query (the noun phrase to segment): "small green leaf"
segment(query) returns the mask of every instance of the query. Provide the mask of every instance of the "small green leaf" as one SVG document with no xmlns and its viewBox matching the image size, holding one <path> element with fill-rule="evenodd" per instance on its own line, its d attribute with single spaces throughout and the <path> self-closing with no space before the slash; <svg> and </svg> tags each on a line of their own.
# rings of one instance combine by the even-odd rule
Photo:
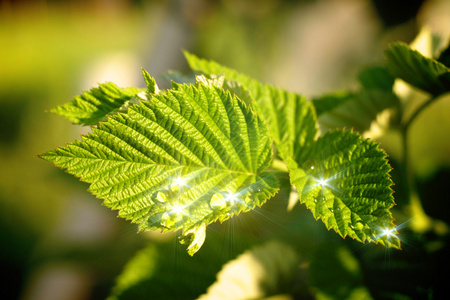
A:
<svg viewBox="0 0 450 300">
<path fill-rule="evenodd" d="M 294 163 L 303 161 L 304 148 L 308 148 L 313 143 L 318 131 L 315 111 L 311 103 L 301 96 L 272 86 L 263 84 L 243 74 L 214 62 L 199 58 L 192 54 L 185 52 L 186 58 L 191 68 L 207 74 L 224 74 L 226 81 L 236 82 L 243 86 L 249 93 L 249 98 L 253 100 L 251 103 L 259 114 L 266 122 L 277 147 L 280 156 L 285 160 L 290 160 Z"/>
<path fill-rule="evenodd" d="M 316 110 L 317 115 L 319 118 L 323 114 L 333 110 L 338 107 L 342 105 L 347 101 L 354 98 L 354 93 L 347 91 L 339 91 L 324 95 L 312 99 L 312 102 Z"/>
<path fill-rule="evenodd" d="M 359 73 L 358 78 L 362 87 L 365 89 L 370 90 L 377 89 L 385 91 L 392 91 L 395 80 L 395 77 L 391 75 L 385 67 L 379 66 L 372 66 L 364 69 Z"/>
<path fill-rule="evenodd" d="M 140 230 L 155 229 L 170 231 L 182 229 L 192 243 L 189 247 L 189 253 L 193 254 L 201 245 L 199 237 L 200 228 L 217 220 L 223 221 L 237 214 L 260 206 L 278 191 L 278 182 L 273 174 L 264 172 L 272 160 L 272 142 L 263 121 L 239 99 L 220 88 L 198 84 L 194 86 L 179 85 L 177 89 L 153 96 L 150 100 L 130 106 L 127 113 L 113 115 L 105 122 L 92 129 L 92 133 L 84 136 L 78 141 L 45 153 L 40 156 L 91 184 L 90 191 L 103 200 L 106 206 L 119 210 L 119 216 L 140 224 Z M 219 209 L 211 202 L 215 195 L 223 195 L 226 205 Z"/>
<path fill-rule="evenodd" d="M 349 131 L 336 130 L 320 137 L 309 152 L 308 161 L 300 168 L 291 170 L 291 183 L 295 185 L 300 196 L 300 201 L 310 209 L 316 219 L 320 218 L 328 229 L 333 229 L 343 237 L 348 236 L 361 242 L 368 240 L 398 248 L 400 247 L 400 241 L 395 235 L 392 215 L 389 210 L 394 204 L 391 187 L 392 183 L 389 174 L 391 168 L 387 162 L 385 152 L 379 149 L 377 144 L 361 137 L 357 134 Z"/>
<path fill-rule="evenodd" d="M 143 281 L 150 279 L 155 274 L 157 267 L 157 263 L 159 254 L 157 249 L 154 244 L 150 244 L 150 245 L 141 250 L 125 265 L 124 270 L 118 277 L 115 285 L 112 291 L 112 295 L 107 299 L 110 300 L 122 299 L 122 296 L 128 292 L 139 287 Z"/>
<path fill-rule="evenodd" d="M 183 232 L 183 236 L 180 239 L 180 243 L 183 244 L 187 244 L 189 245 L 187 249 L 188 253 L 192 256 L 193 255 L 200 249 L 204 242 L 206 237 L 206 226 L 207 225 L 203 224 L 201 226 L 197 227 L 196 227 L 185 232 Z"/>
<path fill-rule="evenodd" d="M 157 94 L 159 93 L 159 89 L 154 78 L 150 76 L 150 75 L 146 70 L 142 69 L 143 76 L 147 87 L 147 92 L 150 94 Z"/>
<path fill-rule="evenodd" d="M 144 91 L 143 89 L 133 88 L 120 88 L 112 83 L 107 83 L 101 84 L 97 88 L 93 88 L 89 91 L 85 91 L 82 95 L 76 96 L 73 101 L 57 107 L 49 111 L 60 115 L 73 122 L 74 124 L 95 125 L 100 121 L 106 120 L 106 115 L 111 114 L 130 101 L 137 102 L 138 94 Z"/>
<path fill-rule="evenodd" d="M 384 52 L 388 70 L 395 76 L 402 79 L 412 85 L 434 95 L 438 95 L 450 91 L 450 86 L 440 79 L 440 76 L 447 76 L 450 71 L 445 65 L 433 59 L 425 57 L 417 51 L 412 49 L 405 44 L 401 43 L 393 43 Z"/>
<path fill-rule="evenodd" d="M 391 91 L 387 91 L 380 89 L 372 89 L 368 90 L 363 90 L 354 93 L 346 92 L 341 92 L 324 96 L 313 100 L 314 105 L 322 112 L 319 115 L 319 122 L 321 133 L 338 128 L 352 128 L 362 134 L 371 128 L 373 123 L 382 112 L 389 108 L 398 108 L 400 105 L 400 101 Z"/>
</svg>

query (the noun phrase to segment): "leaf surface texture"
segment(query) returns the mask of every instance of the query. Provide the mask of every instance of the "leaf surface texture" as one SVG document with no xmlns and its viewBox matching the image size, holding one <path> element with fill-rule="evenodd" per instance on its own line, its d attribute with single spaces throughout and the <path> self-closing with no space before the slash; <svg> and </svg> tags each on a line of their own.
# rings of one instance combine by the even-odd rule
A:
<svg viewBox="0 0 450 300">
<path fill-rule="evenodd" d="M 71 121 L 75 124 L 91 125 L 95 125 L 100 121 L 105 120 L 106 115 L 110 114 L 119 109 L 130 100 L 137 99 L 139 93 L 145 91 L 145 89 L 131 88 L 120 88 L 113 83 L 105 83 L 93 88 L 89 91 L 84 91 L 83 94 L 76 96 L 73 101 L 52 109 L 50 112 L 60 115 Z"/>
<path fill-rule="evenodd" d="M 278 191 L 278 182 L 273 174 L 265 172 L 272 160 L 272 143 L 264 123 L 244 102 L 218 87 L 197 84 L 192 86 L 180 85 L 176 89 L 152 96 L 150 100 L 129 107 L 126 114 L 116 114 L 92 129 L 92 133 L 84 136 L 78 141 L 45 153 L 41 157 L 52 162 L 72 174 L 91 184 L 89 190 L 98 197 L 103 199 L 106 206 L 119 210 L 119 216 L 140 224 L 140 230 L 159 229 L 164 231 L 183 230 L 182 242 L 189 244 L 188 251 L 191 255 L 199 249 L 204 239 L 205 225 L 218 220 L 223 221 L 239 213 L 260 206 Z"/>
<path fill-rule="evenodd" d="M 247 90 L 251 103 L 254 108 L 265 121 L 275 142 L 280 156 L 286 161 L 293 163 L 304 160 L 303 150 L 309 147 L 313 143 L 318 131 L 315 111 L 313 105 L 300 95 L 269 85 L 260 83 L 260 82 L 234 70 L 214 62 L 199 58 L 192 54 L 185 52 L 185 55 L 189 64 L 192 69 L 208 74 L 213 74 L 217 75 L 224 74 L 225 80 L 237 83 Z M 242 89 L 238 89 L 239 93 L 244 93 Z M 230 85 L 235 86 L 232 82 Z"/>
<path fill-rule="evenodd" d="M 379 149 L 377 144 L 361 137 L 357 134 L 350 131 L 337 130 L 327 133 L 318 139 L 311 151 L 303 168 L 294 169 L 291 173 L 291 181 L 296 187 L 300 196 L 300 202 L 305 203 L 316 219 L 320 218 L 328 229 L 333 229 L 343 237 L 348 236 L 361 242 L 368 240 L 388 245 L 395 248 L 401 247 L 397 236 L 384 234 L 385 230 L 394 230 L 393 218 L 389 210 L 394 204 L 391 187 L 392 183 L 389 173 L 390 167 L 387 162 L 385 152 Z"/>
</svg>

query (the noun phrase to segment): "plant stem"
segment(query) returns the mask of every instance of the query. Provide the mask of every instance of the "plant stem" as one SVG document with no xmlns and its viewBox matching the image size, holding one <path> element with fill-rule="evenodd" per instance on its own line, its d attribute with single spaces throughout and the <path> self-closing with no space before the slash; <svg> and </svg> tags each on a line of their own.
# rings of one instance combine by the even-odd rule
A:
<svg viewBox="0 0 450 300">
<path fill-rule="evenodd" d="M 402 127 L 405 132 L 408 130 L 412 123 L 422 111 L 438 98 L 440 96 L 433 96 L 425 102 L 417 109 L 416 110 L 409 119 L 405 122 L 404 123 Z"/>
<path fill-rule="evenodd" d="M 410 203 L 411 195 L 411 189 L 413 185 L 413 178 L 411 170 L 409 163 L 408 152 L 409 147 L 408 146 L 408 131 L 406 127 L 403 127 L 401 131 L 402 143 L 402 173 L 404 188 L 404 192 L 406 203 Z"/>
<path fill-rule="evenodd" d="M 407 185 L 412 182 L 412 177 L 413 179 L 412 173 L 409 162 L 408 153 L 409 144 L 408 137 L 408 132 L 413 122 L 422 111 L 438 98 L 438 96 L 433 96 L 422 104 L 419 108 L 416 109 L 408 120 L 404 122 L 401 127 L 402 143 L 403 148 L 402 151 L 402 161 L 405 172 L 407 177 L 410 177 L 411 181 L 409 180 L 406 181 Z M 409 190 L 408 188 L 407 197 L 409 194 Z M 409 199 L 409 197 L 406 198 Z"/>
<path fill-rule="evenodd" d="M 416 231 L 423 232 L 427 230 L 432 225 L 431 220 L 426 214 L 420 201 L 414 182 L 414 175 L 411 167 L 408 153 L 409 145 L 408 133 L 411 126 L 420 113 L 439 97 L 437 96 L 433 96 L 414 111 L 410 118 L 402 124 L 401 128 L 402 142 L 402 157 L 403 177 L 405 198 L 411 210 L 415 217 L 412 225 Z"/>
</svg>

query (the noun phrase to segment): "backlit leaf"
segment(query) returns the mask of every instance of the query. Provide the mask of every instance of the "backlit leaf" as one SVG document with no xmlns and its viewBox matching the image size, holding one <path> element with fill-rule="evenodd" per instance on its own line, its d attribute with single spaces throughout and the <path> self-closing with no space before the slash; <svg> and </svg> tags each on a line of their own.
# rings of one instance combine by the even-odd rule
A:
<svg viewBox="0 0 450 300">
<path fill-rule="evenodd" d="M 392 216 L 389 210 L 394 204 L 391 187 L 392 183 L 389 173 L 390 167 L 387 162 L 385 152 L 379 149 L 377 144 L 361 137 L 357 134 L 349 131 L 336 130 L 320 137 L 309 152 L 307 163 L 291 172 L 291 181 L 296 187 L 300 196 L 300 202 L 305 203 L 316 219 L 321 219 L 328 229 L 333 229 L 343 237 L 348 236 L 361 242 L 372 241 L 398 248 L 400 247 L 400 242 L 396 236 Z"/>
<path fill-rule="evenodd" d="M 191 68 L 209 74 L 224 74 L 226 80 L 236 81 L 248 90 L 254 106 L 267 123 L 276 144 L 279 155 L 286 163 L 290 171 L 291 182 L 298 190 L 301 202 L 311 209 L 316 218 L 321 218 L 329 229 L 333 228 L 343 237 L 348 235 L 362 242 L 366 240 L 378 242 L 399 248 L 399 240 L 392 236 L 381 235 L 388 228 L 393 228 L 393 219 L 389 209 L 394 205 L 389 174 L 390 168 L 385 158 L 386 154 L 378 148 L 376 144 L 363 139 L 355 133 L 343 131 L 330 132 L 317 140 L 316 117 L 313 106 L 302 97 L 268 85 L 264 85 L 249 77 L 212 61 L 201 59 L 189 53 L 184 53 Z M 323 107 L 321 116 L 325 116 L 325 112 L 343 107 L 350 101 L 354 102 L 350 107 L 357 106 L 348 117 L 362 128 L 369 128 L 371 122 L 381 110 L 398 103 L 398 99 L 391 93 L 375 87 L 381 84 L 378 80 L 366 81 L 369 89 L 356 94 L 343 94 L 336 104 L 330 102 L 334 99 L 329 98 Z M 332 173 L 339 173 L 338 177 L 333 178 L 333 182 L 338 186 L 339 190 L 320 185 L 317 172 L 321 172 L 323 176 L 338 176 Z M 317 199 L 321 194 L 323 201 L 316 205 Z M 364 173 L 369 170 L 369 174 Z"/>
<path fill-rule="evenodd" d="M 127 112 L 114 115 L 92 128 L 92 133 L 84 136 L 78 141 L 45 153 L 40 156 L 91 184 L 89 190 L 98 197 L 104 199 L 105 205 L 119 211 L 119 216 L 140 224 L 140 230 L 155 229 L 170 231 L 182 229 L 185 236 L 182 241 L 191 243 L 188 248 L 191 255 L 200 248 L 203 241 L 201 228 L 217 220 L 223 221 L 241 212 L 250 210 L 261 205 L 278 191 L 278 182 L 273 174 L 265 172 L 272 160 L 272 143 L 264 123 L 244 102 L 218 87 L 197 84 L 193 86 L 180 85 L 175 89 L 153 96 L 149 100 L 130 106 Z"/>
<path fill-rule="evenodd" d="M 145 94 L 145 89 L 131 88 L 120 88 L 113 83 L 106 83 L 104 84 L 100 84 L 97 88 L 93 88 L 89 91 L 85 91 L 80 95 L 75 97 L 73 101 L 57 107 L 51 110 L 52 113 L 58 114 L 73 122 L 74 124 L 95 125 L 100 121 L 106 120 L 106 115 L 110 114 L 119 109 L 128 102 L 133 101 L 131 102 L 138 103 L 138 94 L 144 92 Z"/>
<path fill-rule="evenodd" d="M 425 57 L 419 52 L 410 48 L 406 44 L 400 43 L 393 43 L 384 52 L 389 71 L 395 76 L 402 79 L 412 85 L 418 88 L 428 92 L 434 95 L 438 95 L 445 92 L 450 91 L 450 87 L 445 80 L 440 79 L 441 75 L 447 79 L 450 69 L 443 64 L 433 59 Z"/>
</svg>

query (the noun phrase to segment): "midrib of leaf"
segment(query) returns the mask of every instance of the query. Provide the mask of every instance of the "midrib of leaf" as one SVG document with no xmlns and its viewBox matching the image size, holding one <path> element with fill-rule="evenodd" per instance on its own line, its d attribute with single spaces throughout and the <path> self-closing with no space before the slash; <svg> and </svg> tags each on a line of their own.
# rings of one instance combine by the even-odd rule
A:
<svg viewBox="0 0 450 300">
<path fill-rule="evenodd" d="M 177 158 L 170 153 L 159 144 L 151 140 L 140 132 L 123 121 L 117 120 L 111 120 L 111 124 L 118 123 L 122 125 L 124 129 L 121 133 L 126 133 L 128 129 L 130 131 L 135 135 L 137 135 L 142 138 L 141 143 L 144 149 L 151 149 L 155 153 L 157 157 L 162 158 L 175 164 L 179 163 L 178 162 Z M 170 133 L 166 132 L 167 134 L 162 135 L 161 142 L 163 138 L 167 138 L 176 145 L 180 147 L 183 154 L 193 153 L 190 151 L 186 151 L 186 145 L 185 145 L 173 137 Z M 105 131 L 103 132 L 107 135 L 109 134 L 115 138 L 122 141 L 131 147 L 135 149 L 145 157 L 149 155 L 145 153 L 134 147 L 128 142 L 124 140 L 119 136 L 109 132 Z M 203 163 L 200 161 L 195 161 L 195 163 L 200 165 Z M 98 129 L 95 133 L 99 133 L 102 129 Z M 140 126 L 144 132 L 145 130 L 144 126 Z M 185 156 L 194 161 L 190 158 L 193 156 Z M 137 123 L 134 125 L 138 126 L 141 124 Z M 158 123 L 152 123 L 158 126 Z M 152 161 L 156 161 L 153 158 Z M 132 116 L 132 113 L 129 115 Z"/>
<path fill-rule="evenodd" d="M 228 177 L 239 187 L 249 176 L 257 176 L 257 173 L 237 171 L 214 167 L 196 167 L 180 165 L 149 163 L 142 163 L 130 161 L 95 158 L 83 158 L 84 161 L 95 161 L 104 163 L 105 161 L 116 162 L 120 164 L 127 163 L 134 165 L 153 167 L 157 166 L 161 167 L 161 175 L 158 177 L 152 176 L 150 180 L 153 184 L 149 186 L 155 186 L 152 190 L 146 185 L 147 181 L 140 182 L 134 191 L 137 192 L 133 194 L 127 193 L 127 198 L 120 198 L 120 195 L 111 192 L 116 186 L 120 187 L 125 183 L 134 181 L 133 178 L 139 178 L 146 170 L 142 168 L 141 173 L 135 173 L 131 176 L 123 177 L 122 180 L 115 180 L 114 184 L 108 183 L 104 186 L 98 185 L 99 182 L 102 183 L 102 172 L 98 172 L 96 178 L 93 176 L 82 178 L 85 180 L 89 178 L 92 183 L 90 190 L 99 197 L 109 196 L 109 199 L 113 198 L 115 200 L 105 200 L 105 204 L 111 205 L 113 209 L 121 208 L 119 204 L 115 205 L 113 204 L 136 198 L 145 194 L 150 194 L 155 191 L 159 190 L 158 186 L 172 174 L 176 174 L 178 170 L 183 168 L 190 169 L 197 169 L 198 172 L 213 171 L 218 175 L 212 176 L 208 176 L 204 186 L 210 186 L 202 192 L 199 191 L 192 197 L 199 198 L 206 195 L 213 190 L 217 185 Z M 139 210 L 129 210 L 134 206 L 138 206 L 135 202 L 131 202 L 135 204 L 127 203 L 127 208 L 124 212 L 119 212 L 120 216 L 124 216 L 126 210 L 127 214 L 139 212 L 149 207 L 143 207 Z M 194 200 L 190 206 L 195 206 L 199 200 Z M 87 169 L 85 165 L 81 167 L 82 171 Z M 69 168 L 70 172 L 75 172 L 74 168 Z M 106 193 L 101 191 L 107 187 Z M 78 158 L 68 157 L 71 159 L 80 159 Z M 111 171 L 114 166 L 106 171 Z M 241 176 L 234 176 L 231 174 L 236 174 Z M 118 194 L 121 194 L 120 188 Z M 201 223 L 201 220 L 196 221 Z"/>
<path fill-rule="evenodd" d="M 216 137 L 219 141 L 223 141 L 225 145 L 227 152 L 232 154 L 234 159 L 240 163 L 241 168 L 245 170 L 250 168 L 245 167 L 241 157 L 240 157 L 231 143 L 230 137 L 224 133 L 222 128 L 218 126 L 215 120 L 213 120 L 206 110 L 202 106 L 198 104 L 196 100 L 190 93 L 186 93 L 191 99 L 190 103 L 193 107 L 196 112 L 201 112 L 200 116 L 203 118 L 207 125 L 209 125 L 212 133 L 217 133 Z M 216 148 L 212 145 L 211 145 L 216 151 L 217 155 L 217 159 L 221 161 L 226 165 L 223 161 L 218 153 Z M 178 115 L 181 117 L 195 127 L 195 125 L 181 115 Z M 215 96 L 223 106 L 223 102 L 219 100 L 221 99 L 216 93 Z M 171 107 L 167 105 L 165 106 L 169 108 L 173 110 L 171 111 L 177 112 Z M 158 103 L 163 103 L 162 101 Z"/>
<path fill-rule="evenodd" d="M 153 104 L 158 105 L 152 109 L 158 108 L 163 115 L 169 115 L 173 118 L 169 118 L 174 122 L 178 122 L 177 124 L 179 128 L 183 128 L 183 130 L 194 137 L 194 139 L 198 145 L 201 145 L 202 140 L 208 140 L 206 136 L 202 133 L 200 129 L 188 119 L 183 116 L 177 111 L 172 107 L 168 105 L 165 101 L 158 101 Z M 226 165 L 217 149 L 210 142 L 210 146 L 207 150 L 209 155 L 213 158 L 216 163 L 220 162 L 221 166 L 225 167 Z M 163 131 L 167 131 L 168 135 L 172 136 L 170 132 L 160 124 L 156 122 L 153 123 L 160 127 Z M 170 92 L 169 95 L 176 98 L 176 92 Z M 217 124 L 211 121 L 210 124 L 217 128 Z M 200 138 L 197 133 L 202 136 Z M 203 161 L 202 163 L 204 166 L 205 164 Z M 203 109 L 201 111 L 205 112 Z M 164 114 L 167 112 L 169 114 Z M 176 139 L 175 137 L 172 138 Z"/>
<path fill-rule="evenodd" d="M 247 171 L 241 171 L 224 168 L 204 166 L 195 166 L 179 164 L 164 164 L 152 162 L 147 163 L 131 161 L 125 160 L 126 159 L 121 160 L 109 159 L 94 157 L 85 157 L 81 158 L 72 156 L 67 156 L 67 159 L 76 160 L 90 161 L 95 162 L 109 162 L 126 163 L 130 163 L 138 165 L 152 166 L 167 167 L 174 167 L 193 168 L 197 168 L 203 170 L 211 170 L 224 172 L 228 172 L 233 174 L 237 174 L 249 176 L 255 176 L 259 174 L 257 172 Z M 54 156 L 60 157 L 64 155 L 56 155 L 46 154 L 44 155 L 39 156 L 45 158 L 47 157 Z M 88 151 L 86 149 L 80 148 L 84 151 Z M 70 168 L 73 171 L 77 169 Z M 85 169 L 84 165 L 82 168 Z M 103 144 L 98 144 L 101 145 Z"/>
<path fill-rule="evenodd" d="M 161 132 L 162 132 L 161 136 L 161 140 L 164 139 L 167 141 L 167 144 L 173 144 L 176 149 L 185 157 L 189 157 L 189 158 L 193 163 L 204 166 L 204 164 L 201 160 L 200 157 L 179 140 L 172 135 L 171 133 L 158 123 L 149 121 L 155 126 L 159 127 Z M 145 118 L 145 115 L 138 111 L 134 111 L 130 115 L 132 118 L 134 113 L 139 114 Z M 157 144 L 151 141 L 149 142 L 153 144 L 160 149 L 165 152 L 163 148 Z M 141 130 L 145 131 L 147 130 L 143 125 Z M 168 153 L 166 153 L 170 156 L 176 160 L 177 159 Z"/>
</svg>

